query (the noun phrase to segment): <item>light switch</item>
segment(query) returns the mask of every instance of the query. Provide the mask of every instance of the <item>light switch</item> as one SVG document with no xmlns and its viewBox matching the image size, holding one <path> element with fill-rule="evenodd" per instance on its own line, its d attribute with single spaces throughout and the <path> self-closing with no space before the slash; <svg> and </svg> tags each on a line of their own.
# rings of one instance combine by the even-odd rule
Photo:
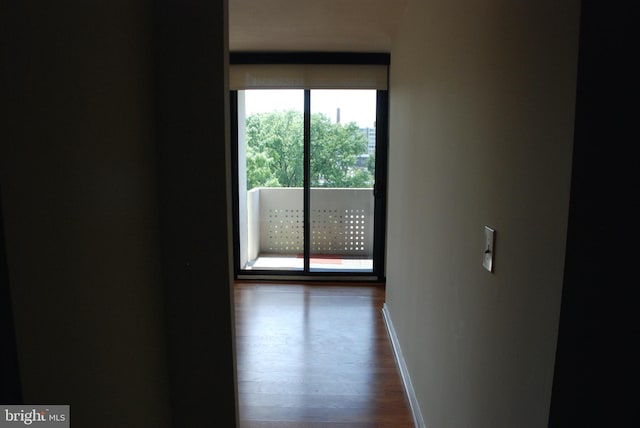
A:
<svg viewBox="0 0 640 428">
<path fill-rule="evenodd" d="M 493 272 L 494 249 L 495 235 L 495 230 L 485 225 L 484 232 L 484 236 L 483 259 L 483 266 L 488 272 Z"/>
</svg>

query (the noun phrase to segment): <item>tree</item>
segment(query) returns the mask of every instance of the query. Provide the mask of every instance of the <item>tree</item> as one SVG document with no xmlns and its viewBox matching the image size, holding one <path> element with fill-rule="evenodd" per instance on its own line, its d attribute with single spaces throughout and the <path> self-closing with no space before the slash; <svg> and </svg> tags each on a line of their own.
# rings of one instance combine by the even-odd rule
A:
<svg viewBox="0 0 640 428">
<path fill-rule="evenodd" d="M 285 112 L 275 112 L 254 114 L 248 117 L 246 122 L 247 136 L 247 161 L 248 181 L 247 185 L 249 189 L 260 186 L 279 187 L 301 187 L 303 180 L 303 115 L 299 112 L 292 110 Z"/>
<path fill-rule="evenodd" d="M 304 178 L 303 173 L 303 113 L 298 111 L 291 110 L 283 112 L 260 113 L 249 116 L 246 121 L 247 135 L 247 185 L 249 189 L 260 186 L 269 187 L 302 187 Z M 373 176 L 369 168 L 355 166 L 359 156 L 367 153 L 367 138 L 355 123 L 341 124 L 334 123 L 323 113 L 312 114 L 310 131 L 311 141 L 311 187 L 371 187 L 373 183 Z"/>
</svg>

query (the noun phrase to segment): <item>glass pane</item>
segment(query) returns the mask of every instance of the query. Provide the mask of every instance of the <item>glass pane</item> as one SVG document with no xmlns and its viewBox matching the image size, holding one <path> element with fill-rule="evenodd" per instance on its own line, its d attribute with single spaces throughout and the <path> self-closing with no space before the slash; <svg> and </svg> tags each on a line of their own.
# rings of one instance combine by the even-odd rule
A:
<svg viewBox="0 0 640 428">
<path fill-rule="evenodd" d="M 238 129 L 240 248 L 240 264 L 242 269 L 289 270 L 302 270 L 304 245 L 303 190 L 303 145 L 304 123 L 303 118 L 304 90 L 247 90 L 238 92 Z"/>
<path fill-rule="evenodd" d="M 311 244 L 310 271 L 360 272 L 373 272 L 374 197 L 373 192 L 375 172 L 375 144 L 376 90 L 312 90 L 311 95 L 311 194 L 310 202 Z"/>
</svg>

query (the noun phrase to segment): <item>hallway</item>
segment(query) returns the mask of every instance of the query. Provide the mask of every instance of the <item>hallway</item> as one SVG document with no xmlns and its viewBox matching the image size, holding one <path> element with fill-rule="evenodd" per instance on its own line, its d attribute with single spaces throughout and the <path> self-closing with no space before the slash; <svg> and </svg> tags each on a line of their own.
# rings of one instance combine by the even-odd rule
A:
<svg viewBox="0 0 640 428">
<path fill-rule="evenodd" d="M 412 418 L 381 311 L 384 300 L 384 287 L 380 285 L 326 285 L 237 283 L 235 287 L 236 335 L 240 424 L 241 428 L 292 427 L 392 427 L 396 428 L 413 427 Z"/>
</svg>

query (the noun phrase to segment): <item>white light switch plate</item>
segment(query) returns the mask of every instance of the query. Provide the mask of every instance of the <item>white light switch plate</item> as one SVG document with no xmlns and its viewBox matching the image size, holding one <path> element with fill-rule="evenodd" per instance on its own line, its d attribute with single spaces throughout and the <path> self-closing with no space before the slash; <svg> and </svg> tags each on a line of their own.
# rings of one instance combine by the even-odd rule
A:
<svg viewBox="0 0 640 428">
<path fill-rule="evenodd" d="M 495 237 L 495 230 L 485 225 L 484 232 L 483 260 L 483 266 L 488 272 L 493 272 L 494 247 Z"/>
</svg>

